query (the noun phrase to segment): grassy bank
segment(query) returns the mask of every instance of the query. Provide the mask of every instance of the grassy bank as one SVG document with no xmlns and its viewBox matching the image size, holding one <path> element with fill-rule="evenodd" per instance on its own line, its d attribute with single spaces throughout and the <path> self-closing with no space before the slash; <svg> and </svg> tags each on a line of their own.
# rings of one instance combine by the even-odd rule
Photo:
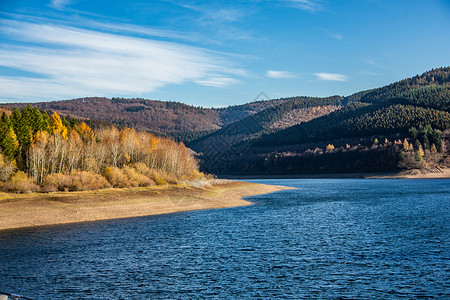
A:
<svg viewBox="0 0 450 300">
<path fill-rule="evenodd" d="M 207 187 L 197 188 L 178 186 L 156 186 L 144 188 L 105 189 L 92 191 L 41 193 L 20 194 L 0 193 L 0 230 L 24 227 L 81 222 L 152 215 L 194 210 L 244 206 L 251 203 L 242 199 L 244 197 L 288 189 L 284 187 L 242 182 L 231 181 L 226 183 Z"/>
</svg>

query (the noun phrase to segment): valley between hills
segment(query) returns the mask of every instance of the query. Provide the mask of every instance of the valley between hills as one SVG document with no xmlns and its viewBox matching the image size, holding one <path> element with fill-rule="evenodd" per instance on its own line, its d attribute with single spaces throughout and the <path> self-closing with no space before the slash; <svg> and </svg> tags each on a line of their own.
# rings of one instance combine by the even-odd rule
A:
<svg viewBox="0 0 450 300">
<path fill-rule="evenodd" d="M 106 98 L 84 98 L 51 102 L 2 104 L 0 109 L 10 114 L 15 108 L 22 109 L 29 105 L 47 114 L 55 112 L 63 117 L 68 124 L 74 120 L 82 121 L 95 130 L 113 125 L 123 128 L 129 127 L 163 137 L 169 137 L 178 142 L 182 142 L 196 153 L 202 171 L 220 176 L 304 175 L 308 174 L 394 172 L 413 170 L 438 173 L 450 166 L 450 67 L 443 67 L 378 88 L 359 92 L 348 96 L 312 97 L 301 96 L 253 102 L 224 108 L 210 108 L 196 107 L 181 103 L 142 99 Z"/>
</svg>

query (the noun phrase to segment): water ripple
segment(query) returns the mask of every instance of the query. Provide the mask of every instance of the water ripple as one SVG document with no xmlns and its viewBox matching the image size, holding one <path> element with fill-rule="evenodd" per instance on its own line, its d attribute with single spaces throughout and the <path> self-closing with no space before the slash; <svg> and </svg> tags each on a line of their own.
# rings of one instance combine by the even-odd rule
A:
<svg viewBox="0 0 450 300">
<path fill-rule="evenodd" d="M 181 213 L 166 215 L 78 224 L 5 231 L 0 233 L 0 290 L 23 294 L 35 299 L 183 299 L 188 298 L 347 299 L 450 298 L 450 180 L 271 180 L 264 183 L 294 186 L 300 188 L 251 198 L 255 205 L 247 207 Z"/>
</svg>

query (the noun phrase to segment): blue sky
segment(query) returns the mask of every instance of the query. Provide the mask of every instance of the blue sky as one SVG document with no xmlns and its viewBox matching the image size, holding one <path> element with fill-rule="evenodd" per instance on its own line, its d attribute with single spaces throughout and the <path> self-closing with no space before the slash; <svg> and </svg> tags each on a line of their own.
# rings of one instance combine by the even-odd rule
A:
<svg viewBox="0 0 450 300">
<path fill-rule="evenodd" d="M 320 0 L 250 0 L 244 1 L 120 0 L 0 0 L 0 102 L 30 102 L 58 100 L 94 96 L 117 97 L 138 97 L 182 102 L 206 107 L 234 105 L 252 101 L 262 91 L 270 97 L 349 95 L 362 90 L 378 87 L 437 67 L 450 65 L 450 0 L 352 0 L 342 1 Z"/>
</svg>

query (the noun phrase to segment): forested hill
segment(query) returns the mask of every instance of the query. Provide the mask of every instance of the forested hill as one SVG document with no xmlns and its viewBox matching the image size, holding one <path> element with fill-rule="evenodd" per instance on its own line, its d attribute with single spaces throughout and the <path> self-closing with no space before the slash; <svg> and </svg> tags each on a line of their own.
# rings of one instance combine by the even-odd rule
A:
<svg viewBox="0 0 450 300">
<path fill-rule="evenodd" d="M 327 115 L 281 130 L 263 135 L 247 142 L 246 154 L 229 166 L 228 172 L 258 172 L 281 173 L 363 171 L 391 170 L 401 168 L 428 168 L 450 164 L 449 152 L 450 106 L 450 67 L 437 69 L 376 89 L 365 91 L 346 97 L 342 100 L 344 107 Z M 240 170 L 236 165 L 245 165 Z"/>
<path fill-rule="evenodd" d="M 278 99 L 266 101 L 259 101 L 220 109 L 196 107 L 177 102 L 160 101 L 141 99 L 106 98 L 94 97 L 59 101 L 32 103 L 24 103 L 2 104 L 1 107 L 11 109 L 15 107 L 23 108 L 29 105 L 36 107 L 42 111 L 46 110 L 56 112 L 61 115 L 65 116 L 69 115 L 76 118 L 86 118 L 94 120 L 107 121 L 120 126 L 126 126 L 138 129 L 162 133 L 176 133 L 199 132 L 212 130 L 216 130 L 225 125 L 281 103 L 289 100 L 285 99 Z"/>
<path fill-rule="evenodd" d="M 295 97 L 288 100 L 275 106 L 271 107 L 225 126 L 221 129 L 187 143 L 188 146 L 197 152 L 202 153 L 202 165 L 207 172 L 216 173 L 222 170 L 227 170 L 229 164 L 244 154 L 249 144 L 248 140 L 255 139 L 265 133 L 274 132 L 290 126 L 309 121 L 320 116 L 326 115 L 340 108 L 342 104 L 342 97 L 338 96 L 323 98 L 301 97 Z"/>
<path fill-rule="evenodd" d="M 222 127 L 221 129 L 189 142 L 188 146 L 200 153 L 203 169 L 209 172 L 219 174 L 276 174 L 322 172 L 351 172 L 391 170 L 402 168 L 432 168 L 450 163 L 449 159 L 448 130 L 450 126 L 450 67 L 436 69 L 380 88 L 360 92 L 346 97 L 337 96 L 325 98 L 295 97 Z"/>
<path fill-rule="evenodd" d="M 435 90 L 437 87 L 445 89 L 450 87 L 450 67 L 445 67 L 441 68 L 433 69 L 432 70 L 416 76 L 402 80 L 380 88 L 359 92 L 345 98 L 345 102 L 349 103 L 354 102 L 359 102 L 374 103 L 388 101 L 394 98 L 402 97 L 407 95 L 414 91 L 415 93 L 424 91 L 426 92 Z"/>
<path fill-rule="evenodd" d="M 381 134 L 405 133 L 412 127 L 417 127 L 429 125 L 436 129 L 445 130 L 450 127 L 450 67 L 433 70 L 417 76 L 394 83 L 384 87 L 360 93 L 344 98 L 343 102 L 350 103 L 343 109 L 309 122 L 294 126 L 272 134 L 267 134 L 256 141 L 256 145 L 262 146 L 298 144 L 308 142 L 325 141 L 334 138 L 350 138 Z"/>
<path fill-rule="evenodd" d="M 307 172 L 375 171 L 400 168 L 421 167 L 450 163 L 446 144 L 449 139 L 450 119 L 450 67 L 443 67 L 375 89 L 359 92 L 346 97 L 334 96 L 322 98 L 308 97 L 294 97 L 255 102 L 223 108 L 208 108 L 196 107 L 180 103 L 141 99 L 105 98 L 86 98 L 30 104 L 42 111 L 56 112 L 70 121 L 69 115 L 82 120 L 86 117 L 86 123 L 100 130 L 104 122 L 170 136 L 184 143 L 199 154 L 203 170 L 217 174 L 290 173 Z M 25 108 L 27 103 L 15 104 L 1 104 L 0 108 L 7 109 L 9 115 L 14 107 Z"/>
</svg>

